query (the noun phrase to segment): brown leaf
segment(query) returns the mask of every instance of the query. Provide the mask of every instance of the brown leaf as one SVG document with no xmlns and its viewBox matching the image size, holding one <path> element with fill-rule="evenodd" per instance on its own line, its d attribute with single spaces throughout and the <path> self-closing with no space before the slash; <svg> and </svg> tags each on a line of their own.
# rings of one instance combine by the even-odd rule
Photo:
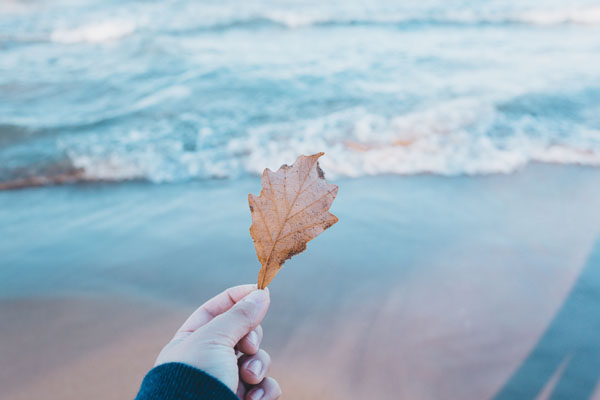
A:
<svg viewBox="0 0 600 400">
<path fill-rule="evenodd" d="M 306 249 L 306 244 L 338 221 L 337 217 L 328 211 L 338 191 L 338 186 L 326 182 L 317 160 L 325 153 L 320 153 L 309 156 L 300 155 L 292 166 L 284 165 L 276 172 L 266 168 L 262 176 L 262 191 L 258 197 L 250 194 L 248 199 L 252 217 L 250 231 L 258 258 L 262 266 L 258 276 L 258 288 L 263 289 L 270 283 L 285 261 Z"/>
</svg>

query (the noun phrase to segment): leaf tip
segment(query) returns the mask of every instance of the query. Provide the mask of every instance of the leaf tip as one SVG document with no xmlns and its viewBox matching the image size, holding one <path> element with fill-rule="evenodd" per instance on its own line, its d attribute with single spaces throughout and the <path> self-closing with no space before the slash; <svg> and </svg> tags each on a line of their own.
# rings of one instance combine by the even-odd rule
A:
<svg viewBox="0 0 600 400">
<path fill-rule="evenodd" d="M 331 214 L 333 218 L 333 220 L 331 224 L 331 225 L 328 226 L 330 227 L 336 223 L 339 222 L 339 218 L 336 215 L 332 214 Z"/>
</svg>

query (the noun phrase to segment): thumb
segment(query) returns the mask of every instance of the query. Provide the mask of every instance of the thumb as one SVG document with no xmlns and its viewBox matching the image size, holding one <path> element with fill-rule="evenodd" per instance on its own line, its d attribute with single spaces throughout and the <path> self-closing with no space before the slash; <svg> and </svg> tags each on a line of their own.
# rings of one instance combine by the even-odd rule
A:
<svg viewBox="0 0 600 400">
<path fill-rule="evenodd" d="M 258 326 L 264 318 L 267 312 L 270 302 L 270 298 L 268 290 L 256 290 L 250 293 L 238 302 L 230 309 L 216 317 L 206 325 L 202 336 L 207 335 L 221 344 L 233 347 L 247 334 Z"/>
</svg>

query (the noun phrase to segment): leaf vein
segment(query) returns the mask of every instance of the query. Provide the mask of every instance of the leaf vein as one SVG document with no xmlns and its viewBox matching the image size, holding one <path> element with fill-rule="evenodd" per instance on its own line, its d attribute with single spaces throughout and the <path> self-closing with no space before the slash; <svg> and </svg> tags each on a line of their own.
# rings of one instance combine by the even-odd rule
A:
<svg viewBox="0 0 600 400">
<path fill-rule="evenodd" d="M 257 203 L 257 202 L 253 200 L 256 207 L 257 207 L 258 211 L 269 237 L 271 245 L 273 243 L 273 239 L 269 229 L 268 225 L 264 216 L 261 208 Z"/>
<path fill-rule="evenodd" d="M 289 220 L 289 215 L 300 193 L 297 193 L 293 201 L 291 206 L 288 205 L 288 210 L 285 218 L 281 226 L 276 238 L 271 242 L 272 245 L 268 256 L 265 265 L 269 265 L 273 252 L 273 251 L 285 226 Z M 316 158 L 304 178 L 301 187 L 300 185 L 300 190 L 302 189 L 312 169 L 317 162 Z M 287 201 L 287 196 L 285 191 L 286 189 L 286 169 L 284 169 L 284 194 Z"/>
<path fill-rule="evenodd" d="M 305 188 L 300 191 L 299 190 L 298 196 L 299 196 L 307 191 L 313 184 L 317 182 L 320 178 L 318 178 L 313 181 Z"/>
<path fill-rule="evenodd" d="M 303 232 L 313 227 L 321 225 L 325 223 L 324 221 L 319 221 L 319 222 L 308 225 L 294 231 L 286 234 L 280 237 L 279 239 L 280 241 L 294 234 Z"/>
<path fill-rule="evenodd" d="M 278 222 L 280 219 L 277 204 L 272 197 L 266 195 L 266 193 L 265 191 L 265 196 L 268 200 L 272 201 L 271 202 L 274 206 Z M 269 190 L 273 193 L 273 188 L 270 177 L 268 174 L 266 174 L 269 186 Z"/>
<path fill-rule="evenodd" d="M 308 205 L 291 216 L 287 218 L 286 222 L 292 219 L 299 214 L 303 212 L 321 200 L 326 196 L 334 192 L 337 189 L 334 189 L 325 193 L 317 199 L 312 202 Z"/>
</svg>

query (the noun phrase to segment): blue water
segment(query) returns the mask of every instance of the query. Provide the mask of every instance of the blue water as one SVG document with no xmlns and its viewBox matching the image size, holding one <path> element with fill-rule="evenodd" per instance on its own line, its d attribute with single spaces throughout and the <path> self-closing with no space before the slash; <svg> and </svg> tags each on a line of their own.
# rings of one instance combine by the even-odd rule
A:
<svg viewBox="0 0 600 400">
<path fill-rule="evenodd" d="M 78 181 L 142 179 L 157 182 L 240 177 L 293 161 L 298 154 L 326 151 L 321 166 L 331 176 L 431 173 L 447 175 L 509 173 L 533 161 L 600 166 L 600 3 L 596 1 L 385 1 L 202 1 L 7 1 L 0 3 L 0 186 Z"/>
</svg>

